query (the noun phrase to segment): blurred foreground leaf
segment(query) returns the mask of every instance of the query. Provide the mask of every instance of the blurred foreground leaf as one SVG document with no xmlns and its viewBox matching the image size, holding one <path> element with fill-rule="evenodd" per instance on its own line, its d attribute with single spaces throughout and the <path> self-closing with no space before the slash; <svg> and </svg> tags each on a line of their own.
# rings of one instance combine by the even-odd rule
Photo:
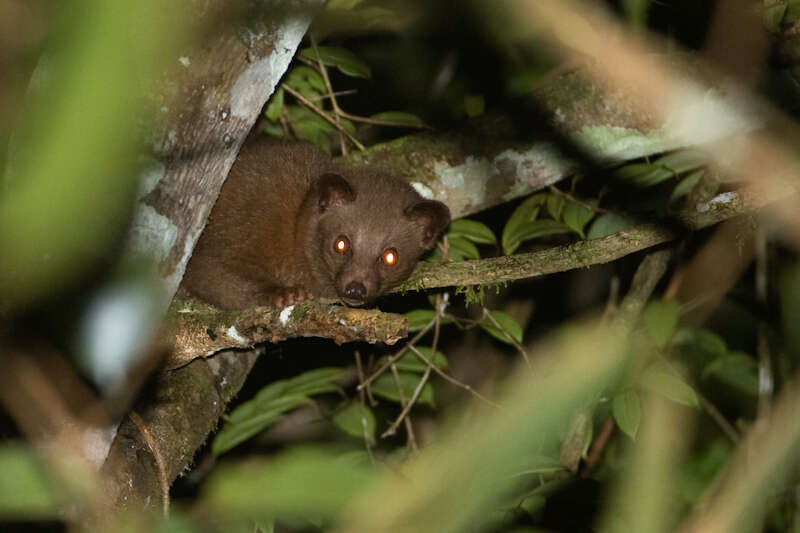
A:
<svg viewBox="0 0 800 533">
<path fill-rule="evenodd" d="M 19 443 L 6 443 L 0 447 L 0 503 L 0 519 L 4 520 L 21 519 L 29 520 L 40 519 L 55 519 L 58 515 L 58 501 L 44 466 L 31 449 Z"/>
<path fill-rule="evenodd" d="M 367 489 L 373 475 L 369 466 L 336 451 L 320 448 L 296 448 L 270 460 L 252 460 L 234 465 L 222 464 L 214 472 L 205 487 L 202 497 L 203 507 L 209 506 L 221 519 L 262 518 L 329 519 L 335 516 L 356 493 Z"/>
<path fill-rule="evenodd" d="M 525 457 L 534 458 L 538 449 L 550 449 L 557 444 L 563 421 L 569 419 L 618 376 L 623 354 L 619 343 L 622 339 L 605 328 L 576 328 L 561 336 L 559 340 L 540 349 L 535 359 L 540 365 L 531 372 L 521 369 L 502 402 L 503 408 L 473 412 L 452 427 L 445 429 L 441 439 L 423 451 L 417 459 L 407 464 L 402 478 L 390 474 L 371 490 L 362 492 L 358 501 L 349 509 L 340 531 L 355 532 L 395 532 L 404 531 L 448 533 L 480 528 L 507 491 L 523 482 L 525 476 L 514 476 Z"/>
<path fill-rule="evenodd" d="M 88 268 L 95 267 L 114 241 L 122 235 L 132 207 L 137 184 L 133 158 L 138 149 L 135 122 L 141 120 L 140 98 L 141 76 L 149 76 L 168 54 L 184 27 L 178 21 L 179 7 L 166 8 L 157 0 L 130 2 L 122 0 L 78 0 L 63 5 L 55 4 L 53 37 L 34 74 L 16 140 L 9 182 L 0 199 L 0 309 L 12 310 L 29 305 L 69 285 Z"/>
</svg>

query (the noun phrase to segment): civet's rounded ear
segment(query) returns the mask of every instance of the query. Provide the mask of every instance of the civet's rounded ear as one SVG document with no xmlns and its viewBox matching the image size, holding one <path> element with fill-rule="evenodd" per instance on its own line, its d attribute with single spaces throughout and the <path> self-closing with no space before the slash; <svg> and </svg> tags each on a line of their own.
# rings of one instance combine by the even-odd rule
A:
<svg viewBox="0 0 800 533">
<path fill-rule="evenodd" d="M 432 247 L 439 234 L 446 228 L 450 221 L 450 213 L 448 207 L 441 202 L 432 200 L 422 200 L 405 208 L 404 215 L 417 223 L 421 230 L 421 243 L 423 247 L 427 249 Z"/>
<path fill-rule="evenodd" d="M 354 190 L 343 176 L 335 173 L 324 173 L 317 178 L 315 185 L 318 197 L 318 205 L 320 213 L 324 212 L 329 208 L 333 206 L 349 203 L 355 200 L 356 195 Z"/>
</svg>

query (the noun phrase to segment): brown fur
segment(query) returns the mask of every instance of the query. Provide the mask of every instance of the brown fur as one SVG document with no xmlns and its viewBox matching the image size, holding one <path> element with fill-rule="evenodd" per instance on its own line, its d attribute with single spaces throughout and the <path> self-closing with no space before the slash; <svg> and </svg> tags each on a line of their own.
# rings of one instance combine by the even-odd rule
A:
<svg viewBox="0 0 800 533">
<path fill-rule="evenodd" d="M 423 252 L 433 246 L 436 238 L 449 222 L 449 211 L 443 203 L 423 199 L 406 183 L 376 171 L 343 167 L 315 148 L 304 144 L 259 140 L 245 144 L 224 185 L 187 268 L 182 287 L 196 296 L 222 308 L 245 308 L 260 305 L 287 305 L 309 297 L 339 298 L 351 305 L 367 304 L 407 278 Z M 389 267 L 380 258 L 389 247 L 397 251 L 398 263 Z M 337 253 L 333 245 L 339 236 L 346 236 L 350 245 L 346 253 Z"/>
</svg>

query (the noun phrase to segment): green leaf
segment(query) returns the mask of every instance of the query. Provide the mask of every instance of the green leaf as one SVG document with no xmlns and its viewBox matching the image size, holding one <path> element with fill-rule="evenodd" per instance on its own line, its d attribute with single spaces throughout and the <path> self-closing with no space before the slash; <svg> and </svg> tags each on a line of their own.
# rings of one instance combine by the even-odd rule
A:
<svg viewBox="0 0 800 533">
<path fill-rule="evenodd" d="M 287 85 L 299 92 L 308 99 L 315 99 L 327 92 L 327 88 L 321 75 L 315 70 L 306 66 L 301 65 L 295 67 L 287 74 L 286 81 Z"/>
<path fill-rule="evenodd" d="M 386 372 L 376 379 L 371 387 L 372 393 L 388 400 L 400 403 L 400 397 L 395 379 L 391 372 Z M 420 380 L 420 376 L 413 373 L 403 372 L 399 372 L 399 379 L 402 389 L 405 401 L 408 402 L 411 398 Z M 416 403 L 420 404 L 434 406 L 434 391 L 429 381 L 424 386 Z"/>
<path fill-rule="evenodd" d="M 59 515 L 58 501 L 50 480 L 46 474 L 46 470 L 31 449 L 19 443 L 11 442 L 5 442 L 0 447 L 0 468 L 3 473 L 0 477 L 0 520 L 30 520 L 57 519 Z"/>
<path fill-rule="evenodd" d="M 372 411 L 368 406 L 356 401 L 352 401 L 343 409 L 339 411 L 333 416 L 332 421 L 334 425 L 349 435 L 361 439 L 365 439 L 371 444 L 375 442 L 375 429 L 376 425 L 374 415 Z"/>
<path fill-rule="evenodd" d="M 584 229 L 587 224 L 595 216 L 595 211 L 582 205 L 570 201 L 565 204 L 563 211 L 563 220 L 564 224 L 579 234 L 583 238 L 585 238 Z M 597 203 L 595 199 L 586 203 L 593 205 Z"/>
<path fill-rule="evenodd" d="M 662 182 L 674 176 L 676 174 L 669 169 L 662 166 L 655 165 L 648 163 L 635 163 L 617 169 L 613 174 L 620 180 L 635 186 L 642 187 L 650 187 Z"/>
<path fill-rule="evenodd" d="M 476 117 L 481 115 L 484 113 L 485 105 L 485 101 L 483 95 L 466 95 L 464 98 L 464 105 L 465 111 L 468 117 Z"/>
<path fill-rule="evenodd" d="M 658 348 L 663 348 L 671 340 L 677 328 L 680 308 L 677 302 L 673 300 L 656 300 L 649 303 L 645 309 L 643 315 L 643 323 L 650 337 Z"/>
<path fill-rule="evenodd" d="M 400 111 L 387 111 L 372 115 L 370 118 L 377 120 L 396 122 L 400 125 L 414 127 L 421 127 L 425 126 L 424 121 L 418 116 L 411 113 Z"/>
<path fill-rule="evenodd" d="M 637 435 L 641 417 L 641 407 L 639 395 L 635 391 L 629 390 L 615 396 L 612 402 L 612 413 L 618 427 L 634 441 Z"/>
<path fill-rule="evenodd" d="M 399 370 L 408 372 L 423 373 L 427 368 L 427 364 L 410 350 L 395 363 Z M 445 355 L 438 350 L 434 353 L 431 347 L 421 346 L 415 348 L 426 358 L 434 364 L 438 369 L 446 369 L 448 366 L 448 361 Z M 377 363 L 377 367 L 382 367 L 388 360 L 389 356 L 384 356 L 379 359 Z"/>
<path fill-rule="evenodd" d="M 644 373 L 642 377 L 642 385 L 648 389 L 663 396 L 672 401 L 695 408 L 699 407 L 699 399 L 693 388 L 681 377 L 664 365 L 656 364 L 649 367 Z"/>
<path fill-rule="evenodd" d="M 448 234 L 450 236 L 457 236 L 465 238 L 475 243 L 497 245 L 497 240 L 494 234 L 490 228 L 484 224 L 473 220 L 465 219 L 457 219 L 452 222 Z"/>
<path fill-rule="evenodd" d="M 654 161 L 653 164 L 663 166 L 670 170 L 675 174 L 681 174 L 688 171 L 697 169 L 697 168 L 708 164 L 708 155 L 704 152 L 694 149 L 684 149 L 663 156 Z"/>
<path fill-rule="evenodd" d="M 303 107 L 292 105 L 286 107 L 290 120 L 299 139 L 305 140 L 325 150 L 330 144 L 332 136 L 336 131 L 334 127 L 315 113 Z"/>
<path fill-rule="evenodd" d="M 340 367 L 321 367 L 304 373 L 289 379 L 276 381 L 264 387 L 256 394 L 254 401 L 263 405 L 285 395 L 311 395 L 332 392 L 338 392 L 340 388 L 333 383 L 342 379 L 348 372 Z M 239 407 L 229 415 L 233 417 Z"/>
<path fill-rule="evenodd" d="M 339 125 L 343 127 L 344 130 L 351 134 L 356 134 L 356 126 L 351 120 L 344 118 L 339 117 Z"/>
<path fill-rule="evenodd" d="M 547 198 L 547 210 L 551 217 L 556 221 L 560 221 L 562 216 L 565 203 L 565 199 L 563 196 L 556 194 L 550 194 Z"/>
<path fill-rule="evenodd" d="M 346 370 L 336 367 L 322 367 L 304 373 L 289 379 L 276 381 L 262 388 L 254 398 L 241 404 L 228 415 L 227 420 L 221 431 L 216 435 L 211 450 L 217 454 L 223 453 L 259 433 L 277 421 L 287 411 L 312 403 L 309 396 L 340 391 L 340 387 L 334 383 L 348 374 Z"/>
<path fill-rule="evenodd" d="M 228 519 L 255 518 L 300 519 L 319 519 L 330 520 L 337 516 L 356 494 L 362 493 L 373 478 L 373 471 L 367 466 L 342 457 L 338 452 L 321 448 L 298 447 L 285 452 L 270 460 L 256 459 L 219 465 L 204 485 L 202 496 L 202 508 L 214 509 L 215 515 Z"/>
<path fill-rule="evenodd" d="M 272 96 L 264 112 L 264 114 L 270 121 L 275 122 L 279 119 L 283 109 L 284 101 L 284 92 L 283 88 L 279 88 Z"/>
<path fill-rule="evenodd" d="M 408 332 L 414 332 L 419 331 L 426 327 L 434 318 L 435 314 L 434 310 L 424 309 L 418 309 L 404 313 L 408 321 Z"/>
<path fill-rule="evenodd" d="M 318 46 L 317 48 L 320 59 L 325 66 L 330 66 L 338 68 L 344 74 L 352 77 L 365 78 L 371 78 L 371 71 L 370 67 L 348 49 L 340 47 Z M 313 48 L 305 48 L 300 52 L 302 56 L 313 61 L 317 61 L 317 56 Z"/>
<path fill-rule="evenodd" d="M 524 223 L 516 227 L 513 232 L 504 232 L 503 243 L 504 253 L 508 255 L 512 254 L 519 246 L 524 241 L 545 236 L 557 234 L 569 233 L 573 231 L 570 227 L 563 223 L 554 220 L 546 219 L 541 219 Z"/>
<path fill-rule="evenodd" d="M 448 250 L 450 259 L 452 261 L 457 261 L 467 259 L 480 259 L 480 254 L 476 246 L 471 242 L 465 238 L 458 236 L 453 236 L 447 240 L 449 248 Z"/>
<path fill-rule="evenodd" d="M 703 176 L 705 174 L 705 170 L 698 170 L 693 172 L 684 178 L 677 184 L 672 193 L 670 199 L 671 202 L 689 194 L 694 188 Z"/>
<path fill-rule="evenodd" d="M 284 396 L 276 399 L 266 405 L 259 405 L 253 400 L 242 405 L 236 409 L 220 431 L 216 435 L 212 444 L 212 452 L 218 455 L 223 453 L 263 431 L 278 420 L 284 412 L 312 403 L 307 396 Z"/>
<path fill-rule="evenodd" d="M 502 244 L 504 252 L 507 255 L 513 252 L 519 245 L 522 241 L 519 236 L 523 231 L 524 226 L 537 219 L 542 206 L 547 200 L 547 195 L 541 193 L 529 197 L 518 206 L 509 218 L 504 227 L 502 238 Z"/>
<path fill-rule="evenodd" d="M 703 377 L 713 376 L 720 381 L 741 392 L 752 397 L 757 397 L 759 388 L 758 365 L 755 359 L 751 356 L 747 354 L 739 352 L 736 352 L 713 361 L 707 365 L 703 372 Z"/>
<path fill-rule="evenodd" d="M 314 395 L 323 393 L 340 391 L 339 387 L 334 385 L 334 382 L 341 380 L 348 374 L 348 371 L 339 367 L 321 367 L 306 372 L 287 380 L 285 392 L 289 394 L 297 394 Z"/>
<path fill-rule="evenodd" d="M 612 213 L 605 213 L 596 218 L 592 223 L 587 233 L 587 240 L 597 239 L 623 231 L 635 225 L 636 221 L 634 219 Z"/>
<path fill-rule="evenodd" d="M 486 316 L 479 324 L 481 328 L 501 342 L 512 344 L 506 333 L 510 335 L 512 339 L 518 343 L 522 343 L 523 329 L 521 325 L 508 314 L 498 310 L 494 310 L 489 313 L 502 328 L 499 328 Z"/>
<path fill-rule="evenodd" d="M 728 351 L 726 343 L 719 335 L 705 329 L 685 327 L 678 330 L 672 340 L 673 345 L 682 347 L 690 351 L 690 358 L 701 361 L 705 363 L 720 357 L 727 355 Z"/>
</svg>

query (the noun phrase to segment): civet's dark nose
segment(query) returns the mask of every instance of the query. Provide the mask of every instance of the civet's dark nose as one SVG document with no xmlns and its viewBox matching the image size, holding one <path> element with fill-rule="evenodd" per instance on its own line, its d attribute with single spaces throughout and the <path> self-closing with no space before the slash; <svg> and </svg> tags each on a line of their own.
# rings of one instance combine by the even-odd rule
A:
<svg viewBox="0 0 800 533">
<path fill-rule="evenodd" d="M 362 283 L 358 282 L 350 282 L 345 288 L 344 294 L 345 298 L 355 301 L 363 302 L 366 296 L 366 288 Z"/>
</svg>

